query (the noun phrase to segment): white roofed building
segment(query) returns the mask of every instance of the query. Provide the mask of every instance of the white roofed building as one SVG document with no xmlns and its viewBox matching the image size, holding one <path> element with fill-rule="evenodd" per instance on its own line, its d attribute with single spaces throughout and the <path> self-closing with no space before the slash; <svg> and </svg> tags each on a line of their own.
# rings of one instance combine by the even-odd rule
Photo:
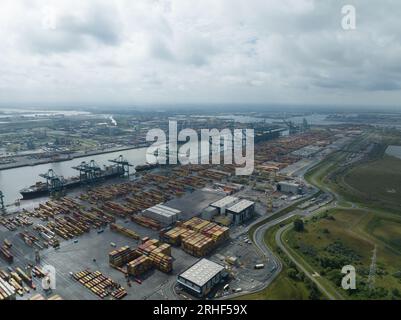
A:
<svg viewBox="0 0 401 320">
<path fill-rule="evenodd" d="M 236 197 L 230 196 L 227 196 L 211 204 L 211 206 L 216 208 L 218 209 L 220 214 L 225 214 L 226 209 L 231 206 L 238 202 L 240 200 Z"/>
<path fill-rule="evenodd" d="M 180 219 L 181 213 L 179 210 L 159 204 L 155 206 L 147 209 L 142 212 L 143 216 L 150 218 L 159 222 L 164 225 L 170 225 L 176 222 Z"/>
<path fill-rule="evenodd" d="M 226 274 L 225 269 L 222 265 L 206 259 L 202 259 L 178 276 L 177 281 L 181 286 L 192 294 L 198 297 L 205 297 L 212 290 L 215 285 L 219 284 Z"/>
<path fill-rule="evenodd" d="M 226 209 L 226 215 L 230 218 L 233 223 L 237 225 L 242 223 L 246 221 L 252 217 L 254 213 L 255 207 L 255 202 L 250 201 L 246 199 L 242 200 L 230 207 Z"/>
</svg>

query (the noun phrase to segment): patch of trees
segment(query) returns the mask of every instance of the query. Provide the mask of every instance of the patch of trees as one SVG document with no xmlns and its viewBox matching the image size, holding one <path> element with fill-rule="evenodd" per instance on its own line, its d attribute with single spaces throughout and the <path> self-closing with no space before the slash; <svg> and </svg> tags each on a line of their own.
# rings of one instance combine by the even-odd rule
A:
<svg viewBox="0 0 401 320">
<path fill-rule="evenodd" d="M 327 246 L 324 250 L 328 253 L 337 258 L 342 260 L 346 260 L 349 263 L 353 262 L 358 261 L 361 259 L 360 255 L 350 248 L 344 245 L 340 240 L 337 240 Z"/>
<path fill-rule="evenodd" d="M 321 299 L 322 295 L 316 284 L 309 279 L 307 278 L 305 278 L 305 282 L 306 286 L 309 290 L 309 299 L 312 300 L 317 300 Z"/>
<path fill-rule="evenodd" d="M 302 219 L 296 219 L 294 222 L 294 230 L 297 232 L 303 232 L 305 230 L 304 225 L 304 223 Z"/>
<path fill-rule="evenodd" d="M 299 250 L 300 250 L 302 254 L 307 255 L 312 257 L 316 257 L 317 253 L 315 248 L 313 246 L 302 243 L 299 243 Z"/>
</svg>

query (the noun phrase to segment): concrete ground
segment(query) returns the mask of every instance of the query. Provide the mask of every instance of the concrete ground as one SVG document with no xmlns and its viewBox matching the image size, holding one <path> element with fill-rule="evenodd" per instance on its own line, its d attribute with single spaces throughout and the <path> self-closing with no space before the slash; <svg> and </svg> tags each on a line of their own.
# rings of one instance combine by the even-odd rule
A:
<svg viewBox="0 0 401 320">
<path fill-rule="evenodd" d="M 176 198 L 166 203 L 166 205 L 179 210 L 182 211 L 182 219 L 187 220 L 202 213 L 202 211 L 206 208 L 212 203 L 225 197 L 225 194 L 217 191 L 213 191 L 210 189 L 206 190 L 205 189 L 201 190 L 197 190 L 191 193 L 187 193 L 180 198 Z"/>
<path fill-rule="evenodd" d="M 262 256 L 255 246 L 252 245 L 249 241 L 247 235 L 236 236 L 236 239 L 232 239 L 222 247 L 218 249 L 210 259 L 221 264 L 225 264 L 222 260 L 224 256 L 229 256 L 238 258 L 238 265 L 234 266 L 230 266 L 232 270 L 233 279 L 229 282 L 231 292 L 219 292 L 220 295 L 232 293 L 232 290 L 240 288 L 245 291 L 249 291 L 265 282 L 270 276 L 270 271 L 274 266 L 269 260 Z M 258 264 L 265 264 L 265 269 L 256 270 L 254 266 Z"/>
<path fill-rule="evenodd" d="M 111 231 L 107 227 L 104 232 L 99 234 L 95 230 L 69 241 L 60 241 L 60 249 L 56 250 L 52 248 L 46 249 L 40 252 L 42 266 L 51 264 L 56 270 L 56 281 L 57 289 L 53 292 L 68 300 L 93 300 L 99 298 L 76 281 L 70 277 L 70 272 L 74 273 L 87 269 L 94 271 L 99 271 L 122 285 L 128 292 L 128 299 L 177 299 L 173 289 L 178 275 L 200 259 L 191 256 L 179 248 L 172 248 L 172 255 L 174 260 L 172 273 L 167 275 L 157 270 L 151 270 L 141 278 L 142 284 L 132 281 L 132 287 L 128 288 L 124 275 L 120 272 L 109 267 L 108 260 L 108 253 L 114 249 L 110 244 L 114 242 L 118 248 L 127 245 L 134 247 L 138 246 L 138 242 Z M 0 239 L 1 243 L 6 239 L 10 240 L 13 245 L 11 252 L 14 256 L 14 263 L 9 267 L 25 269 L 29 263 L 35 266 L 35 249 L 29 246 L 20 238 L 19 233 L 25 230 L 33 234 L 37 235 L 32 226 L 20 228 L 16 231 L 12 232 L 0 225 Z M 211 203 L 223 197 L 221 193 L 210 190 L 196 190 L 195 192 L 189 193 L 166 204 L 183 211 L 185 220 L 199 214 Z M 132 222 L 118 219 L 117 223 L 133 230 L 142 237 L 159 238 L 158 232 L 140 226 Z M 47 201 L 47 197 L 24 202 L 22 206 L 15 211 L 19 212 L 23 208 L 30 210 L 39 205 L 39 203 Z M 42 293 L 40 280 L 35 280 L 38 289 L 18 299 L 27 299 L 37 293 Z M 0 269 L 7 270 L 8 264 L 0 257 Z M 83 189 L 70 192 L 69 196 L 76 197 Z M 46 223 L 38 219 L 32 218 L 33 225 Z M 75 244 L 74 240 L 79 240 Z"/>
<path fill-rule="evenodd" d="M 53 265 L 56 270 L 56 289 L 52 294 L 58 294 L 66 300 L 95 300 L 99 298 L 83 286 L 71 278 L 70 274 L 84 270 L 99 271 L 127 289 L 128 295 L 125 299 L 139 300 L 148 299 L 172 299 L 183 298 L 176 295 L 175 288 L 177 276 L 195 263 L 200 258 L 192 257 L 179 248 L 172 248 L 172 255 L 174 259 L 172 274 L 165 274 L 157 270 L 152 270 L 141 277 L 142 284 L 132 281 L 132 287 L 128 287 L 124 275 L 120 272 L 109 267 L 108 260 L 108 253 L 114 249 L 110 244 L 114 242 L 118 248 L 127 245 L 134 247 L 138 246 L 138 242 L 113 232 L 106 228 L 104 232 L 99 234 L 95 230 L 76 238 L 77 244 L 72 240 L 60 242 L 60 249 L 56 250 L 52 248 L 41 251 L 41 265 Z M 230 285 L 232 289 L 241 288 L 245 290 L 251 290 L 262 283 L 271 275 L 270 270 L 273 266 L 268 260 L 263 260 L 257 249 L 245 240 L 246 235 L 241 235 L 247 231 L 246 225 L 252 223 L 250 220 L 247 224 L 231 228 L 231 233 L 233 238 L 215 251 L 209 258 L 226 266 L 225 257 L 230 256 L 238 257 L 240 265 L 232 268 L 233 279 Z M 198 215 L 211 203 L 223 198 L 225 194 L 209 189 L 203 189 L 186 194 L 167 203 L 167 205 L 182 211 L 185 220 Z M 12 268 L 20 267 L 24 269 L 30 263 L 34 265 L 34 249 L 26 245 L 18 235 L 24 228 L 11 232 L 0 225 L 0 242 L 7 238 L 14 244 L 11 251 L 15 258 Z M 142 237 L 159 238 L 159 233 L 140 226 L 132 222 L 119 219 L 118 223 L 133 230 Z M 260 197 L 260 193 L 247 188 L 237 195 L 241 197 Z M 18 299 L 27 299 L 35 293 L 43 293 L 39 281 L 35 279 L 38 290 L 25 295 Z M 267 212 L 263 205 L 258 204 L 256 208 L 257 216 L 264 216 Z M 254 266 L 260 263 L 265 263 L 265 269 L 255 271 Z M 7 269 L 7 263 L 0 258 L 0 269 Z M 44 224 L 43 221 L 32 219 L 35 224 Z M 36 234 L 31 227 L 26 227 L 27 231 Z M 36 206 L 39 201 L 34 201 Z M 219 295 L 223 294 L 220 289 Z"/>
<path fill-rule="evenodd" d="M 62 241 L 59 251 L 52 248 L 40 252 L 42 266 L 47 265 L 55 266 L 56 272 L 56 289 L 53 293 L 58 294 L 66 300 L 95 300 L 99 298 L 69 276 L 71 272 L 75 273 L 87 269 L 101 272 L 126 288 L 128 292 L 128 299 L 140 300 L 145 299 L 171 299 L 175 298 L 172 292 L 169 292 L 168 287 L 175 282 L 177 276 L 197 261 L 198 259 L 189 255 L 178 248 L 172 248 L 172 255 L 174 259 L 172 274 L 165 274 L 157 270 L 152 270 L 140 277 L 142 284 L 132 281 L 132 287 L 128 288 L 124 275 L 120 272 L 110 267 L 108 263 L 108 253 L 114 249 L 109 243 L 113 242 L 119 247 L 127 245 L 134 247 L 138 246 L 138 241 L 133 240 L 107 229 L 99 235 L 94 229 L 89 233 L 77 238 L 78 242 L 74 244 L 74 240 Z M 34 264 L 34 249 L 27 246 L 16 234 L 5 229 L 1 225 L 0 230 L 0 240 L 9 239 L 13 244 L 11 251 L 15 259 L 14 263 L 9 266 L 14 269 L 19 266 L 24 270 L 28 263 Z M 142 236 L 148 236 L 152 238 L 158 238 L 158 232 L 147 229 L 130 222 L 125 224 L 122 220 L 119 223 L 133 230 Z M 42 292 L 39 281 L 37 281 L 38 290 L 25 295 L 21 299 L 27 299 L 33 294 Z M 9 265 L 4 260 L 0 260 L 0 268 L 6 270 Z M 154 295 L 165 286 L 162 296 Z"/>
</svg>

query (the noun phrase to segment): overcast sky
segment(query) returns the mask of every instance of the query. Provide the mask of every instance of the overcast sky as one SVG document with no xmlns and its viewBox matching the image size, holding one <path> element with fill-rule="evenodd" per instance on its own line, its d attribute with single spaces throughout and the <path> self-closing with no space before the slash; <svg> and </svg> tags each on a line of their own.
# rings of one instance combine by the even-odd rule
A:
<svg viewBox="0 0 401 320">
<path fill-rule="evenodd" d="M 401 2 L 396 0 L 357 1 L 315 0 L 151 0 L 52 0 L 0 0 L 0 106 L 59 105 L 123 105 L 163 103 L 274 103 L 307 104 L 399 105 L 401 96 Z M 346 31 L 341 28 L 341 9 L 344 4 L 353 4 L 356 9 L 356 30 Z"/>
</svg>

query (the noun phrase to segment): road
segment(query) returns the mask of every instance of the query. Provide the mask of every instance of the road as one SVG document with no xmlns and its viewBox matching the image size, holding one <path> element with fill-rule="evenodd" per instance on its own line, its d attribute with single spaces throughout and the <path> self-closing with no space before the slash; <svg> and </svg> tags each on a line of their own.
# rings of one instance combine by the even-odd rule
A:
<svg viewBox="0 0 401 320">
<path fill-rule="evenodd" d="M 262 286 L 256 287 L 250 292 L 243 292 L 237 295 L 233 295 L 228 298 L 230 298 L 243 296 L 252 293 L 258 292 L 268 287 L 276 278 L 282 270 L 282 264 L 279 258 L 274 255 L 274 254 L 264 241 L 264 236 L 269 229 L 285 221 L 300 213 L 296 209 L 280 217 L 257 228 L 253 235 L 253 242 L 263 255 L 272 262 L 275 268 L 271 270 L 272 274 Z M 337 201 L 342 200 L 339 194 L 332 190 L 328 186 L 324 186 L 314 183 L 315 187 L 324 192 L 330 197 L 327 202 L 321 206 L 318 206 L 315 210 L 307 211 L 305 216 L 311 216 L 324 210 L 339 206 L 337 206 Z M 289 254 L 288 250 L 284 247 L 281 241 L 281 236 L 286 227 L 288 228 L 292 225 L 281 228 L 276 235 L 276 242 L 283 250 L 287 255 L 317 286 L 329 299 L 337 299 L 333 295 L 328 292 L 293 256 Z M 303 176 L 311 169 L 320 163 L 324 159 L 320 159 L 295 172 L 297 177 L 305 181 Z M 260 219 L 253 224 L 253 226 L 257 224 L 264 219 Z M 286 209 L 284 207 L 281 211 Z"/>
<path fill-rule="evenodd" d="M 281 261 L 272 251 L 267 245 L 264 240 L 266 232 L 271 228 L 299 214 L 299 210 L 296 209 L 292 211 L 281 216 L 258 227 L 253 234 L 252 240 L 254 244 L 258 249 L 263 256 L 269 261 L 269 265 L 273 265 L 274 266 L 267 271 L 271 273 L 267 281 L 262 284 L 264 285 L 257 286 L 251 291 L 244 291 L 238 294 L 234 294 L 229 296 L 224 297 L 223 299 L 230 299 L 235 297 L 239 297 L 261 291 L 268 287 L 276 278 L 282 270 L 282 265 Z M 263 217 L 256 221 L 252 225 L 247 228 L 247 232 L 255 225 L 267 218 Z M 292 203 L 273 214 L 278 214 L 283 211 L 295 204 Z M 308 215 L 315 213 L 313 212 L 308 212 Z M 306 202 L 308 198 L 313 196 L 312 194 L 311 196 L 305 199 Z M 331 197 L 329 201 L 333 201 Z M 313 194 L 315 194 L 319 191 L 317 191 Z"/>
</svg>

